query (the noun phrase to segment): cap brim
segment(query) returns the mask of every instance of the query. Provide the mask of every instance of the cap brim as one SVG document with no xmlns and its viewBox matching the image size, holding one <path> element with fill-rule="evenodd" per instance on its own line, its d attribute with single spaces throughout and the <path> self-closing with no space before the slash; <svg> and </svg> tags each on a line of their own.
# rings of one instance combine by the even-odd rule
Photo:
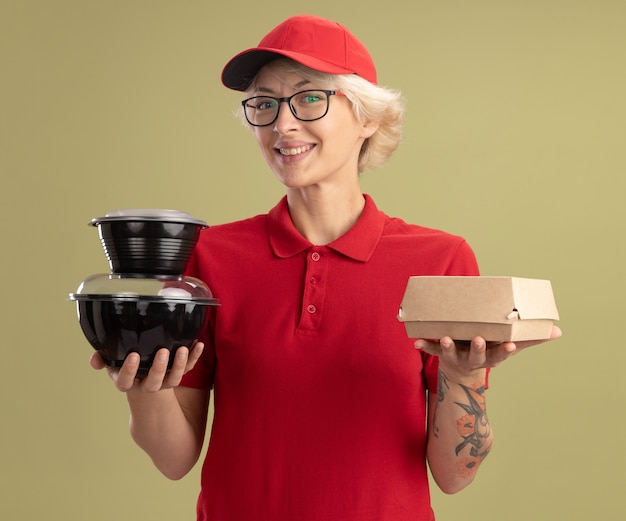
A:
<svg viewBox="0 0 626 521">
<path fill-rule="evenodd" d="M 319 59 L 314 58 L 308 55 L 299 53 L 270 48 L 252 48 L 240 53 L 230 60 L 223 69 L 221 78 L 224 86 L 233 90 L 240 91 L 246 91 L 254 78 L 261 68 L 275 59 L 282 57 L 286 57 L 310 68 L 322 72 L 332 74 L 354 74 L 355 72 Z"/>
</svg>

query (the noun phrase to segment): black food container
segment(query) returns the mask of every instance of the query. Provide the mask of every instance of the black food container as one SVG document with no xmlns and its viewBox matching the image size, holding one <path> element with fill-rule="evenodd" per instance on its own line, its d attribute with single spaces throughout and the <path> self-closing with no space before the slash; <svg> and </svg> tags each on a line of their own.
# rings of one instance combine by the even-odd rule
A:
<svg viewBox="0 0 626 521">
<path fill-rule="evenodd" d="M 137 352 L 140 356 L 139 378 L 144 377 L 152 364 L 156 351 L 165 347 L 173 354 L 181 346 L 192 346 L 205 322 L 207 307 L 219 305 L 206 285 L 197 278 L 178 276 L 140 277 L 121 274 L 103 274 L 88 277 L 69 298 L 76 302 L 79 323 L 84 335 L 93 348 L 99 352 L 106 364 L 112 367 L 120 367 L 130 352 Z"/>
<path fill-rule="evenodd" d="M 76 302 L 79 323 L 87 340 L 100 354 L 108 366 L 120 367 L 130 352 L 137 352 L 140 356 L 140 366 L 137 376 L 142 379 L 147 374 L 157 351 L 166 347 L 172 354 L 181 346 L 191 346 L 198 336 L 205 322 L 208 307 L 220 305 L 204 282 L 192 277 L 182 276 L 203 228 L 207 227 L 205 222 L 192 218 L 189 214 L 173 210 L 149 209 L 129 209 L 110 212 L 103 217 L 93 219 L 89 224 L 98 228 L 101 241 L 111 269 L 111 273 L 93 275 L 83 280 L 76 292 L 69 295 L 69 299 Z"/>
<path fill-rule="evenodd" d="M 193 218 L 187 213 L 174 210 L 144 209 L 129 209 L 110 212 L 103 217 L 94 218 L 90 224 L 98 228 L 101 242 L 113 273 L 133 273 L 171 275 L 183 273 L 202 229 L 207 226 L 205 222 Z"/>
</svg>

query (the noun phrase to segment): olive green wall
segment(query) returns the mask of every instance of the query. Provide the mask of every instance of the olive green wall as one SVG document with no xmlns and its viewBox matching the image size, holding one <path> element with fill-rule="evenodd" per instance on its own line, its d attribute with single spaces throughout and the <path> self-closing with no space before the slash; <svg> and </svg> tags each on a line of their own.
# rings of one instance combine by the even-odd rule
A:
<svg viewBox="0 0 626 521">
<path fill-rule="evenodd" d="M 378 64 L 380 83 L 402 89 L 409 101 L 405 142 L 385 169 L 364 175 L 363 186 L 387 213 L 465 236 L 475 249 L 484 274 L 551 278 L 562 317 L 563 339 L 519 356 L 493 372 L 487 400 L 498 442 L 474 486 L 454 497 L 432 492 L 438 520 L 624 520 L 623 487 L 625 481 L 623 347 L 624 235 L 626 44 L 626 4 L 620 0 L 479 0 L 352 2 L 321 0 L 308 5 L 282 0 L 260 3 L 171 0 L 3 0 L 0 4 L 0 116 L 2 335 L 0 462 L 0 518 L 9 520 L 58 519 L 68 520 L 193 519 L 199 469 L 180 482 L 167 482 L 128 438 L 125 398 L 114 390 L 105 375 L 88 368 L 90 349 L 80 332 L 73 304 L 64 300 L 86 275 L 109 270 L 96 233 L 86 222 L 115 208 L 162 207 L 187 211 L 214 224 L 267 211 L 283 192 L 263 163 L 253 140 L 231 115 L 240 97 L 220 86 L 219 73 L 227 58 L 253 44 L 287 15 L 308 11 L 344 22 L 366 43 Z"/>
</svg>

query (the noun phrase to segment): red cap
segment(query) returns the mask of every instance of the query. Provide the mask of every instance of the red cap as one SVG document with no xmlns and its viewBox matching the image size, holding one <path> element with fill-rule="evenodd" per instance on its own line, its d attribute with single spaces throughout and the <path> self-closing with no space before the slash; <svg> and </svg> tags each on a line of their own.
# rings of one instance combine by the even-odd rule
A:
<svg viewBox="0 0 626 521">
<path fill-rule="evenodd" d="M 239 91 L 245 91 L 255 76 L 262 67 L 271 61 L 282 56 L 290 58 L 310 68 L 321 72 L 333 74 L 355 74 L 375 84 L 377 80 L 375 66 L 371 57 L 364 45 L 345 27 L 338 23 L 311 15 L 301 15 L 289 18 L 277 26 L 264 37 L 256 48 L 249 49 L 238 54 L 227 63 L 222 72 L 222 82 L 228 88 Z"/>
</svg>

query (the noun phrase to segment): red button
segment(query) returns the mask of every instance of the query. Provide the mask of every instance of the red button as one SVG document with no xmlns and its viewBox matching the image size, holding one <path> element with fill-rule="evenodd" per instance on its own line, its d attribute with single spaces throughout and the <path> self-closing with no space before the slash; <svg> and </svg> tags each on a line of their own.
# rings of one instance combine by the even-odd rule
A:
<svg viewBox="0 0 626 521">
<path fill-rule="evenodd" d="M 316 277 L 310 277 L 310 283 L 312 284 L 316 284 L 318 282 Z"/>
<path fill-rule="evenodd" d="M 320 255 L 318 252 L 313 252 L 311 255 L 311 259 L 316 262 L 319 261 L 321 256 Z"/>
<path fill-rule="evenodd" d="M 314 314 L 316 311 L 316 306 L 311 304 L 307 306 L 307 310 L 310 314 Z"/>
</svg>

